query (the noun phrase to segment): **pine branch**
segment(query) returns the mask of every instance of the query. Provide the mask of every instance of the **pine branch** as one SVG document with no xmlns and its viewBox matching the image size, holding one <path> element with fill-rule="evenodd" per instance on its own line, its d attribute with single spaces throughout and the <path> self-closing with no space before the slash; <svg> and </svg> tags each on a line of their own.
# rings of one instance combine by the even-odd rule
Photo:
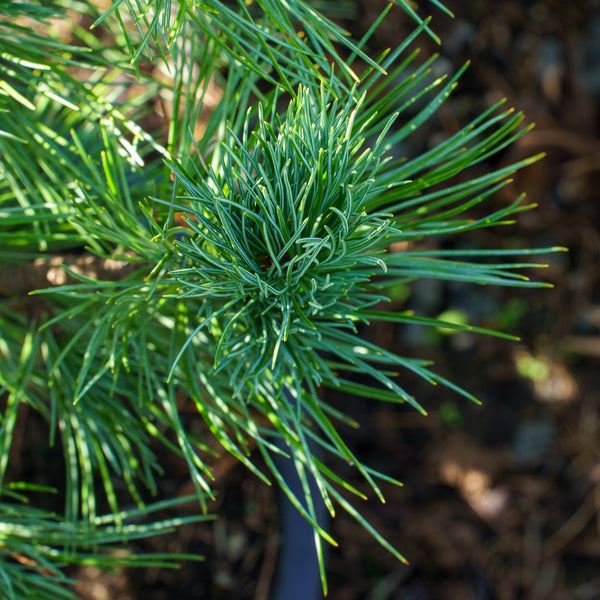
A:
<svg viewBox="0 0 600 600">
<path fill-rule="evenodd" d="M 39 591 L 22 568 L 28 560 L 48 574 L 65 561 L 94 560 L 102 567 L 114 564 L 110 557 L 88 558 L 85 534 L 97 526 L 95 541 L 109 543 L 122 533 L 124 520 L 119 485 L 143 508 L 141 485 L 156 493 L 160 464 L 150 445 L 156 443 L 185 459 L 201 505 L 214 493 L 208 445 L 190 431 L 180 413 L 180 397 L 185 393 L 218 443 L 265 482 L 276 482 L 315 530 L 318 555 L 323 562 L 322 542 L 337 543 L 319 524 L 316 507 L 321 500 L 332 515 L 340 506 L 400 560 L 405 558 L 375 531 L 346 496 L 365 497 L 337 473 L 337 464 L 352 464 L 380 500 L 384 497 L 380 482 L 400 483 L 363 463 L 338 432 L 337 421 L 354 424 L 352 417 L 328 404 L 327 388 L 424 409 L 400 383 L 397 373 L 404 369 L 476 401 L 473 396 L 437 374 L 428 361 L 398 355 L 358 336 L 358 325 L 379 320 L 497 334 L 478 327 L 379 309 L 392 287 L 424 277 L 481 284 L 538 286 L 526 273 L 539 264 L 517 258 L 514 249 L 390 252 L 391 245 L 508 224 L 527 206 L 522 199 L 476 220 L 471 214 L 535 157 L 473 177 L 469 172 L 527 132 L 520 114 L 494 106 L 437 146 L 413 158 L 395 157 L 395 148 L 428 121 L 451 94 L 464 68 L 447 80 L 431 75 L 432 58 L 416 67 L 410 45 L 428 27 L 404 0 L 399 2 L 419 23 L 413 35 L 375 59 L 364 50 L 382 18 L 357 43 L 308 3 L 298 0 L 139 2 L 120 1 L 96 20 L 113 47 L 80 30 L 75 44 L 39 35 L 51 17 L 68 19 L 58 4 L 12 3 L 0 25 L 0 169 L 0 293 L 12 300 L 0 302 L 0 385 L 7 398 L 0 423 L 0 482 L 4 476 L 19 406 L 24 401 L 49 420 L 51 445 L 59 438 L 65 461 L 65 533 L 50 515 L 0 505 L 6 539 L 0 539 L 0 553 L 19 558 L 19 568 L 0 573 L 7 597 L 15 597 L 13 584 Z M 139 124 L 160 91 L 169 95 L 168 131 L 150 134 Z M 48 308 L 34 325 L 12 299 L 36 290 Z M 223 93 L 201 130 L 195 129 L 210 81 L 218 81 Z M 294 493 L 272 457 L 287 453 L 299 474 L 302 491 Z M 160 83 L 141 68 L 141 57 L 160 56 L 172 74 Z M 97 515 L 97 487 L 106 495 L 113 516 Z M 127 529 L 129 538 L 153 534 L 152 526 Z M 49 554 L 27 541 L 36 536 L 53 551 Z M 69 547 L 74 538 L 78 547 L 66 557 L 53 547 Z M 521 252 L 524 256 L 558 250 L 551 248 Z M 360 61 L 364 73 L 359 82 L 354 69 Z M 45 588 L 58 595 L 58 581 Z"/>
</svg>

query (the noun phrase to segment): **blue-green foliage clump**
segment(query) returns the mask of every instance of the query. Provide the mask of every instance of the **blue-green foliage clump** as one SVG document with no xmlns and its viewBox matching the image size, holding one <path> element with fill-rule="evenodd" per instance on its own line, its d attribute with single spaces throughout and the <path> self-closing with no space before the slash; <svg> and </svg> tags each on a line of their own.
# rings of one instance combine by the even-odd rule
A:
<svg viewBox="0 0 600 600">
<path fill-rule="evenodd" d="M 241 139 L 231 130 L 221 145 L 221 158 L 216 170 L 208 167 L 187 173 L 173 166 L 185 193 L 177 198 L 181 209 L 186 211 L 189 234 L 174 243 L 184 266 L 171 272 L 183 297 L 202 297 L 199 329 L 226 322 L 225 329 L 211 328 L 218 345 L 214 366 L 228 374 L 235 392 L 252 393 L 264 378 L 281 381 L 294 372 L 318 385 L 323 379 L 336 380 L 317 350 L 336 352 L 342 330 L 354 330 L 360 309 L 377 302 L 370 281 L 374 274 L 386 271 L 380 256 L 394 231 L 386 215 L 368 212 L 368 203 L 377 193 L 375 176 L 383 164 L 381 138 L 369 149 L 363 134 L 366 124 L 356 121 L 362 103 L 351 95 L 345 102 L 329 101 L 323 89 L 318 96 L 303 88 L 283 115 L 274 114 L 270 123 L 259 110 L 254 130 L 246 120 Z"/>
</svg>

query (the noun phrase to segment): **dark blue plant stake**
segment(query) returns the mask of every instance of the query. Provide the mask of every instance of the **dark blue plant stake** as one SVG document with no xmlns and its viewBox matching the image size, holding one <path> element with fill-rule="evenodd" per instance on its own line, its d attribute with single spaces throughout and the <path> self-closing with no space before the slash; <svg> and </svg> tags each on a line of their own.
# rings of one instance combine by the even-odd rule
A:
<svg viewBox="0 0 600 600">
<path fill-rule="evenodd" d="M 314 538 L 315 533 L 312 525 L 295 508 L 281 488 L 279 494 L 280 541 L 274 593 L 271 600 L 310 600 L 323 598 L 317 553 Z M 301 500 L 304 496 L 302 486 L 293 459 L 277 454 L 272 457 L 293 494 L 301 501 L 306 509 L 306 503 Z M 307 471 L 307 476 L 314 505 L 318 524 L 326 531 L 329 518 L 328 512 L 312 475 Z M 309 446 L 312 454 L 318 456 L 319 449 L 309 440 Z M 283 440 L 279 440 L 276 445 L 286 453 L 288 449 Z M 288 391 L 284 390 L 285 396 L 292 405 L 296 401 Z"/>
</svg>

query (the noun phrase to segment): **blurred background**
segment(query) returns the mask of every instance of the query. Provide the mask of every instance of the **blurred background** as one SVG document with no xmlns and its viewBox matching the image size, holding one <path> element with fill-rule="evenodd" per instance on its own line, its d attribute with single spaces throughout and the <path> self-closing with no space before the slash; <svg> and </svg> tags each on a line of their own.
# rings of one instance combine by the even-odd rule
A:
<svg viewBox="0 0 600 600">
<path fill-rule="evenodd" d="M 343 431 L 350 445 L 366 463 L 405 482 L 404 488 L 384 487 L 387 502 L 369 501 L 361 506 L 364 515 L 411 563 L 402 566 L 345 514 L 333 520 L 332 529 L 341 546 L 328 553 L 329 600 L 594 600 L 600 597 L 600 1 L 596 0 L 453 0 L 446 1 L 456 18 L 451 19 L 423 0 L 416 6 L 422 15 L 433 13 L 432 27 L 442 40 L 441 47 L 423 35 L 418 42 L 424 58 L 437 51 L 439 72 L 454 73 L 467 59 L 472 62 L 453 96 L 428 127 L 401 152 L 413 153 L 432 146 L 502 98 L 525 114 L 525 124 L 536 123 L 535 129 L 493 160 L 506 165 L 542 151 L 547 157 L 522 171 L 491 202 L 501 208 L 524 192 L 538 208 L 521 214 L 517 224 L 438 242 L 445 247 L 497 247 L 501 242 L 519 247 L 566 246 L 570 251 L 538 258 L 549 266 L 530 275 L 554 285 L 552 289 L 500 289 L 426 281 L 396 292 L 397 309 L 417 308 L 421 314 L 469 320 L 474 324 L 520 335 L 520 342 L 398 326 L 365 329 L 364 335 L 400 353 L 434 359 L 438 372 L 482 399 L 482 406 L 471 405 L 450 391 L 407 378 L 405 382 L 431 414 L 426 418 L 404 407 L 345 397 L 333 399 L 361 423 L 361 429 Z M 213 523 L 190 526 L 145 546 L 147 550 L 197 552 L 208 557 L 204 563 L 185 565 L 179 571 L 151 570 L 100 575 L 92 569 L 81 569 L 79 591 L 90 600 L 268 599 L 273 582 L 279 538 L 275 494 L 227 456 L 216 464 L 218 499 L 209 509 L 221 517 Z M 370 44 L 372 53 L 399 44 L 414 27 L 404 12 L 395 6 Z M 357 0 L 345 25 L 356 36 L 363 34 L 387 3 L 383 0 Z M 188 492 L 183 466 L 172 463 L 164 489 L 175 494 Z M 344 475 L 358 488 L 365 486 L 351 470 Z"/>
</svg>

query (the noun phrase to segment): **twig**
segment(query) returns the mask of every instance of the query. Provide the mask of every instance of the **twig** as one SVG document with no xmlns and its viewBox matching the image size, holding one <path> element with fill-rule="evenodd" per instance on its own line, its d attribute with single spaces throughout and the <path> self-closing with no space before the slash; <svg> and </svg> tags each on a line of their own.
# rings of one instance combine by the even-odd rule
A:
<svg viewBox="0 0 600 600">
<path fill-rule="evenodd" d="M 75 273 L 99 280 L 113 280 L 123 278 L 140 266 L 136 263 L 103 258 L 89 254 L 76 255 L 71 253 L 66 255 L 58 255 L 45 259 L 37 259 L 32 262 L 21 265 L 0 265 L 0 296 L 8 297 L 26 294 L 30 291 L 74 283 L 78 281 L 63 268 L 64 264 Z"/>
</svg>

